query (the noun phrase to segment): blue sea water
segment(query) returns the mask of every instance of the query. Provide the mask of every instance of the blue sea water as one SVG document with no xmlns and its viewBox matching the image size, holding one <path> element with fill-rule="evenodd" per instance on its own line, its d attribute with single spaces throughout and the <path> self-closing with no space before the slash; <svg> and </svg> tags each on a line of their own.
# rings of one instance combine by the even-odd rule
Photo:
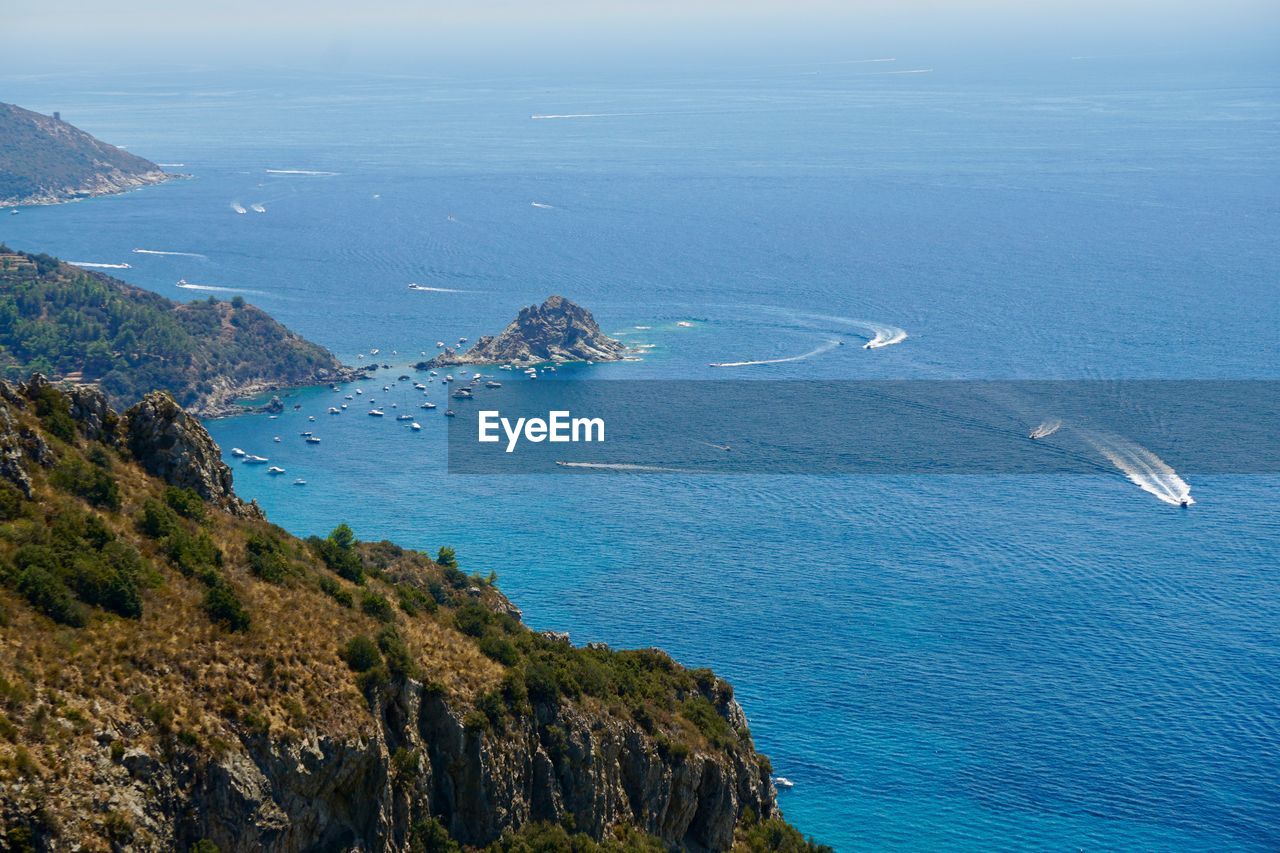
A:
<svg viewBox="0 0 1280 853">
<path fill-rule="evenodd" d="M 1095 476 L 709 477 L 662 475 L 471 477 L 447 475 L 443 417 L 412 407 L 421 398 L 393 378 L 437 342 L 499 331 L 519 307 L 558 292 L 591 308 L 606 330 L 650 347 L 642 361 L 577 368 L 576 378 L 1275 378 L 1280 347 L 1280 74 L 1275 66 L 1155 59 L 1029 62 L 1017 68 L 935 66 L 930 74 L 880 75 L 856 65 L 740 68 L 589 79 L 187 71 L 161 75 L 3 77 L 4 99 L 51 113 L 179 171 L 190 180 L 0 219 L 0 240 L 79 262 L 133 265 L 117 276 L 177 299 L 243 296 L 350 362 L 376 347 L 393 366 L 340 418 L 323 414 L 342 397 L 323 388 L 295 392 L 282 418 L 242 417 L 209 424 L 220 445 L 263 454 L 289 471 L 281 479 L 235 464 L 237 489 L 296 534 L 322 533 L 345 520 L 361 535 L 427 548 L 455 545 L 467 570 L 494 570 L 531 625 L 620 646 L 660 645 L 685 664 L 712 666 L 735 684 L 759 745 L 796 787 L 779 795 L 788 819 L 838 849 L 1062 849 L 1273 850 L 1280 846 L 1280 526 L 1276 477 L 1191 477 L 1196 506 L 1180 512 L 1116 473 Z M 369 396 L 422 416 L 423 432 L 361 414 Z M 907 340 L 864 351 L 870 332 L 852 320 L 904 328 Z M 791 359 L 835 338 L 852 344 L 797 360 L 716 370 L 708 363 Z M 453 292 L 409 292 L 411 280 Z M 306 428 L 323 436 L 318 447 L 299 442 Z"/>
</svg>

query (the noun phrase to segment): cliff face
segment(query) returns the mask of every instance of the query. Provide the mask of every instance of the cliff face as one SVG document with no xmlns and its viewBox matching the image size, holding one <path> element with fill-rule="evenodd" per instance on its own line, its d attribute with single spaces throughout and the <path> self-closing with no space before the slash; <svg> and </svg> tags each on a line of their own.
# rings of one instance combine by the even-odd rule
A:
<svg viewBox="0 0 1280 853">
<path fill-rule="evenodd" d="M 614 361 L 623 359 L 626 349 L 622 343 L 603 334 L 589 311 L 560 296 L 552 296 L 541 304 L 522 308 L 517 317 L 497 336 L 482 336 L 471 349 L 459 354 L 450 349 L 421 366 L 432 367 L 473 364 L 535 364 L 548 362 L 591 361 Z"/>
<path fill-rule="evenodd" d="M 237 500 L 214 441 L 168 395 L 157 392 L 118 416 L 95 389 L 59 390 L 36 376 L 19 388 L 0 382 L 0 821 L 0 849 L 171 850 L 210 840 L 222 851 L 415 850 L 504 842 L 545 822 L 600 840 L 622 835 L 689 851 L 729 850 L 754 818 L 770 821 L 769 839 L 783 830 L 766 759 L 754 751 L 745 716 L 727 684 L 705 670 L 688 671 L 657 650 L 615 651 L 599 645 L 575 649 L 563 635 L 539 635 L 519 623 L 519 612 L 488 580 L 461 572 L 447 548 L 437 561 L 389 543 L 359 543 L 348 529 L 303 543 L 266 523 L 257 507 Z"/>
<path fill-rule="evenodd" d="M 9 104 L 0 103 L 0 207 L 24 204 L 48 204 L 119 192 L 168 180 L 170 176 L 154 163 L 103 142 L 65 122 Z"/>
</svg>

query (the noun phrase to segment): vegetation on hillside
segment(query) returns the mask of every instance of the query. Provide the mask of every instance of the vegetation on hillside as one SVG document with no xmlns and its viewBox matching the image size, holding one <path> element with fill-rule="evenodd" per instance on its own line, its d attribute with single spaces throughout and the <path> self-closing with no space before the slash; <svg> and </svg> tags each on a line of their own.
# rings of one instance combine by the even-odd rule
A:
<svg viewBox="0 0 1280 853">
<path fill-rule="evenodd" d="M 62 263 L 49 256 L 14 253 L 35 263 L 34 269 L 0 270 L 0 377 L 19 381 L 34 372 L 57 378 L 80 374 L 82 381 L 97 382 L 117 408 L 132 404 L 152 389 L 168 390 L 183 407 L 197 407 L 213 393 L 219 380 L 235 384 L 264 380 L 286 385 L 313 382 L 324 372 L 341 368 L 330 352 L 295 335 L 264 312 L 238 299 L 225 303 L 214 298 L 183 304 L 96 273 L 87 272 Z M 0 256 L 12 251 L 0 244 Z"/>
<path fill-rule="evenodd" d="M 0 790 L 89 790 L 97 783 L 93 764 L 81 758 L 102 751 L 104 737 L 117 764 L 138 749 L 198 763 L 254 736 L 298 741 L 308 729 L 356 736 L 370 724 L 387 697 L 411 678 L 465 712 L 465 728 L 475 736 L 495 737 L 544 708 L 570 704 L 600 718 L 638 723 L 668 757 L 678 759 L 693 750 L 731 750 L 750 756 L 750 735 L 718 713 L 731 689 L 707 670 L 686 670 L 658 650 L 614 651 L 602 646 L 583 648 L 529 630 L 489 577 L 464 572 L 451 548 L 441 548 L 436 558 L 385 542 L 361 542 L 347 524 L 305 542 L 260 519 L 233 517 L 214 508 L 190 490 L 174 488 L 145 474 L 118 443 L 87 440 L 79 433 L 63 394 L 47 386 L 23 409 L 7 408 L 11 433 L 37 448 L 46 465 L 31 465 L 31 496 L 0 478 Z M 47 799 L 2 839 L 0 847 L 26 849 L 61 832 L 66 821 L 121 848 L 136 830 L 123 813 L 66 814 Z M 495 842 L 494 851 L 644 851 L 661 849 L 653 839 L 630 829 L 599 843 L 567 826 L 532 824 Z M 758 821 L 746 815 L 737 835 L 740 850 L 820 851 L 781 820 Z M 458 850 L 441 826 L 428 819 L 414 826 L 415 850 Z M 397 777 L 412 778 L 423 758 L 409 749 L 393 755 Z"/>
<path fill-rule="evenodd" d="M 19 203 L 32 198 L 43 201 L 71 198 L 101 190 L 107 185 L 116 184 L 121 188 L 131 180 L 160 181 L 160 168 L 154 163 L 99 140 L 63 122 L 10 104 L 0 103 L 0 203 Z"/>
</svg>

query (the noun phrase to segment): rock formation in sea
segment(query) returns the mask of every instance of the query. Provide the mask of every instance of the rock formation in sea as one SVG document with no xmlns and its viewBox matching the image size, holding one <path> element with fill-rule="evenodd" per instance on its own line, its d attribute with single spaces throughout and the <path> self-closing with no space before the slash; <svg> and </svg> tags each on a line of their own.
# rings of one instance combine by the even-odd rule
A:
<svg viewBox="0 0 1280 853">
<path fill-rule="evenodd" d="M 581 361 L 614 361 L 623 359 L 627 350 L 624 344 L 603 334 L 590 311 L 561 296 L 552 296 L 540 305 L 532 305 L 521 309 L 517 317 L 498 336 L 483 336 L 468 350 L 460 352 L 449 349 L 418 366 L 424 368 L 474 364 L 515 364 L 524 365 Z"/>
</svg>

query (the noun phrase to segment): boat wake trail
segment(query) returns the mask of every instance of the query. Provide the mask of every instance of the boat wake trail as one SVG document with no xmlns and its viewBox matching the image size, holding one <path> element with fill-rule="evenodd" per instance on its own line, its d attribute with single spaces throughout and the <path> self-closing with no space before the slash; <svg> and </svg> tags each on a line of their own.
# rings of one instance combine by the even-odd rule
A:
<svg viewBox="0 0 1280 853">
<path fill-rule="evenodd" d="M 556 120 L 579 119 L 611 117 L 619 117 L 637 115 L 643 114 L 625 113 L 580 113 L 578 114 L 534 114 L 530 116 L 531 120 Z"/>
<path fill-rule="evenodd" d="M 552 205 L 544 203 L 536 202 L 532 202 L 531 205 L 532 207 L 540 209 L 555 209 Z"/>
<path fill-rule="evenodd" d="M 900 343 L 908 338 L 908 334 L 904 329 L 891 325 L 878 322 L 845 317 L 816 314 L 799 314 L 790 316 L 825 323 L 831 323 L 858 328 L 863 330 L 867 333 L 868 339 L 863 348 L 868 349 L 875 349 Z"/>
<path fill-rule="evenodd" d="M 1042 422 L 1031 430 L 1028 435 L 1032 439 L 1042 439 L 1050 436 L 1059 431 L 1062 426 L 1061 420 L 1055 419 L 1051 419 Z"/>
<path fill-rule="evenodd" d="M 283 175 L 308 176 L 337 176 L 339 173 L 328 171 L 285 169 L 265 169 L 266 174 Z"/>
<path fill-rule="evenodd" d="M 266 209 L 264 205 L 259 203 L 255 203 L 250 206 L 253 211 L 257 213 L 265 213 Z"/>
<path fill-rule="evenodd" d="M 223 293 L 237 293 L 257 295 L 270 295 L 263 291 L 241 288 L 190 283 L 184 280 L 180 280 L 176 286 L 183 289 L 208 292 Z"/>
<path fill-rule="evenodd" d="M 764 365 L 785 363 L 801 361 L 829 351 L 842 344 L 838 339 L 833 339 L 810 351 L 796 356 L 771 359 L 753 360 L 734 362 L 723 362 L 711 363 L 710 366 L 720 368 Z"/>
<path fill-rule="evenodd" d="M 439 287 L 423 285 L 416 283 L 410 283 L 407 289 L 422 292 L 447 293 L 475 293 L 476 291 L 457 289 Z"/>
<path fill-rule="evenodd" d="M 557 466 L 572 468 L 606 470 L 644 472 L 671 473 L 683 473 L 681 469 L 650 465 L 623 463 L 603 463 L 556 461 Z"/>
<path fill-rule="evenodd" d="M 1122 437 L 1103 433 L 1082 432 L 1083 437 L 1125 475 L 1133 483 L 1163 502 L 1174 506 L 1195 504 L 1195 500 L 1190 495 L 1190 486 L 1163 460 L 1145 447 Z"/>
<path fill-rule="evenodd" d="M 190 252 L 153 250 L 138 248 L 133 248 L 132 253 L 139 254 L 165 256 L 190 257 L 194 258 L 207 259 L 206 255 Z"/>
<path fill-rule="evenodd" d="M 88 262 L 68 261 L 67 263 L 76 267 L 92 269 L 130 269 L 131 265 L 127 263 L 100 263 Z"/>
<path fill-rule="evenodd" d="M 238 202 L 234 201 L 230 203 L 231 210 L 238 214 L 246 214 L 247 210 Z"/>
</svg>

